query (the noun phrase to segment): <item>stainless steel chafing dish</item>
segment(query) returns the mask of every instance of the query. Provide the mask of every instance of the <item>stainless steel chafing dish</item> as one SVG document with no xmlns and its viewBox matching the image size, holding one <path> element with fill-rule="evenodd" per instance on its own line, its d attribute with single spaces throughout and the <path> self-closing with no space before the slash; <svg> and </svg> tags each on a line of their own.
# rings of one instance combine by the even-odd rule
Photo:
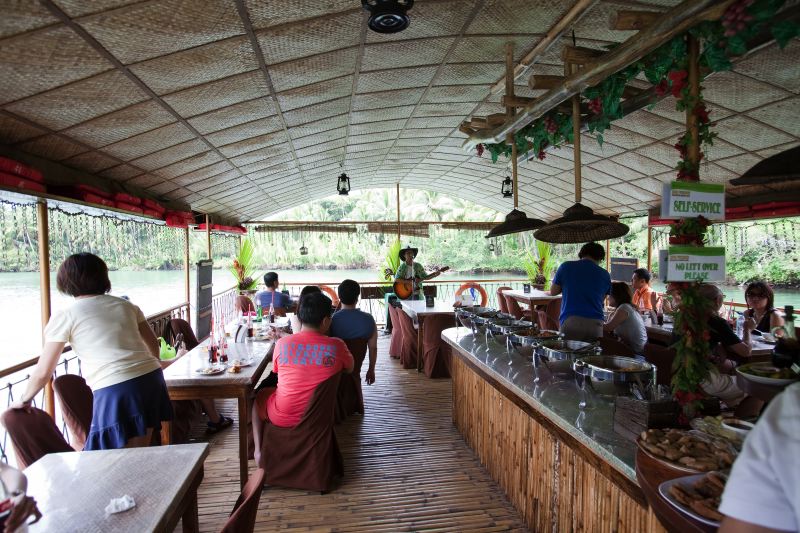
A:
<svg viewBox="0 0 800 533">
<path fill-rule="evenodd" d="M 498 315 L 498 311 L 492 308 L 478 307 L 458 307 L 455 311 L 456 317 L 462 325 L 476 332 L 477 328 L 485 324 L 487 319 L 495 317 Z"/>
<path fill-rule="evenodd" d="M 564 336 L 560 332 L 552 330 L 540 330 L 536 325 L 526 330 L 519 330 L 509 333 L 508 338 L 509 343 L 524 346 L 535 346 L 546 340 L 560 339 Z"/>
<path fill-rule="evenodd" d="M 532 321 L 518 320 L 513 318 L 505 318 L 501 312 L 496 318 L 490 319 L 487 323 L 487 330 L 493 334 L 498 335 L 506 335 L 521 330 L 533 327 Z"/>
<path fill-rule="evenodd" d="M 587 355 L 602 353 L 596 343 L 591 343 L 572 340 L 565 340 L 561 338 L 556 339 L 541 340 L 535 348 L 535 353 L 547 362 L 546 366 L 552 373 L 568 374 L 572 374 L 574 361 L 578 358 Z"/>
<path fill-rule="evenodd" d="M 641 389 L 653 388 L 655 381 L 655 367 L 650 363 L 629 357 L 594 355 L 579 358 L 573 363 L 576 379 L 584 394 L 580 407 L 585 407 L 590 393 L 602 396 L 615 396 L 631 394 L 631 385 L 635 384 Z"/>
</svg>

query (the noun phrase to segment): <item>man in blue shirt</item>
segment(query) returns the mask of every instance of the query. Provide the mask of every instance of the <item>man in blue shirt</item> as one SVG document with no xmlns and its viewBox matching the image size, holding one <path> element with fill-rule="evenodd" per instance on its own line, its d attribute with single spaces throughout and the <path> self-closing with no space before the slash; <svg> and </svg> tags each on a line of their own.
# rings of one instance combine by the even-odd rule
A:
<svg viewBox="0 0 800 533">
<path fill-rule="evenodd" d="M 333 315 L 329 332 L 330 336 L 337 337 L 343 340 L 356 339 L 368 339 L 369 366 L 365 378 L 367 385 L 375 382 L 375 366 L 377 358 L 377 329 L 375 321 L 371 315 L 356 308 L 357 302 L 360 295 L 360 285 L 354 280 L 346 279 L 339 286 L 337 291 L 341 304 L 341 309 Z M 355 367 L 360 368 L 360 362 Z"/>
<path fill-rule="evenodd" d="M 593 342 L 603 336 L 604 312 L 604 301 L 611 288 L 610 273 L 598 265 L 605 257 L 605 250 L 600 244 L 591 242 L 584 245 L 579 252 L 579 260 L 565 262 L 558 268 L 550 290 L 551 295 L 562 295 L 560 319 L 560 331 L 564 334 L 566 339 Z"/>
<path fill-rule="evenodd" d="M 266 314 L 271 304 L 275 308 L 281 308 L 287 311 L 290 310 L 292 304 L 289 296 L 279 291 L 278 273 L 273 272 L 269 272 L 264 275 L 264 282 L 266 289 L 257 293 L 254 298 L 256 305 L 260 305 Z"/>
</svg>

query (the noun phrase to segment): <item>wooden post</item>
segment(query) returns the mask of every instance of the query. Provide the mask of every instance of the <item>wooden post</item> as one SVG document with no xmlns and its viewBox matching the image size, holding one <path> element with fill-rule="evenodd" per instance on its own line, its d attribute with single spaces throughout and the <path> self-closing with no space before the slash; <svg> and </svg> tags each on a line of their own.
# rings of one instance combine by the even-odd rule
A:
<svg viewBox="0 0 800 533">
<path fill-rule="evenodd" d="M 606 270 L 610 272 L 611 259 L 610 240 L 606 239 Z"/>
<path fill-rule="evenodd" d="M 699 171 L 700 153 L 699 131 L 697 118 L 693 112 L 693 108 L 699 96 L 700 92 L 699 55 L 699 44 L 696 38 L 690 35 L 688 38 L 688 86 L 691 104 L 686 110 L 686 125 L 690 138 L 687 148 L 687 160 L 695 168 Z M 686 176 L 686 181 L 699 181 L 699 177 Z"/>
<path fill-rule="evenodd" d="M 50 283 L 49 233 L 47 204 L 46 200 L 40 200 L 37 204 L 37 227 L 40 285 L 41 311 L 41 321 L 42 343 L 44 343 L 44 331 L 51 314 Z M 51 378 L 44 387 L 44 407 L 46 412 L 54 418 L 55 408 L 54 393 Z"/>
<path fill-rule="evenodd" d="M 509 100 L 509 104 L 515 98 L 514 75 L 514 42 L 508 42 L 505 46 L 505 62 L 506 66 L 505 81 L 506 96 Z M 513 201 L 514 209 L 518 208 L 518 159 L 516 142 L 513 133 L 508 135 L 507 142 L 511 144 L 512 148 L 512 152 L 511 161 L 512 165 L 513 195 Z M 506 115 L 510 120 L 515 115 L 516 107 L 509 105 L 506 108 Z"/>
<path fill-rule="evenodd" d="M 648 272 L 652 272 L 652 227 L 648 222 L 647 231 L 647 268 Z M 664 275 L 664 273 L 660 273 L 660 277 Z"/>
<path fill-rule="evenodd" d="M 211 229 L 210 231 L 210 219 L 208 214 L 206 214 L 205 217 L 206 232 L 207 240 L 207 259 L 213 259 L 212 254 Z"/>
<path fill-rule="evenodd" d="M 580 98 L 580 92 L 576 95 L 572 97 L 572 102 L 573 142 L 574 176 L 575 196 L 575 202 L 580 204 L 582 197 L 582 172 L 581 149 L 581 139 L 580 135 L 581 131 Z M 565 75 L 569 75 L 577 71 L 573 63 L 565 62 Z"/>
<path fill-rule="evenodd" d="M 399 181 L 396 185 L 396 205 L 397 227 L 397 237 L 398 241 L 401 241 L 401 225 L 400 202 L 400 192 Z"/>
<path fill-rule="evenodd" d="M 189 231 L 188 227 L 184 229 L 184 270 L 185 292 L 185 302 L 190 303 L 190 248 Z M 190 305 L 187 308 L 186 321 L 191 325 L 191 314 Z"/>
</svg>

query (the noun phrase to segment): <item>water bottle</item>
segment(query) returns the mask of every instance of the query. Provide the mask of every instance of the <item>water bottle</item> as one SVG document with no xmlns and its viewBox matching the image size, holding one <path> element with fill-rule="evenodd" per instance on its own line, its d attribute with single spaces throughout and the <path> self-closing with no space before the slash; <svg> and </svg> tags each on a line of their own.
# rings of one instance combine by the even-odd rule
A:
<svg viewBox="0 0 800 533">
<path fill-rule="evenodd" d="M 736 319 L 735 330 L 736 334 L 740 339 L 743 337 L 744 327 L 745 318 L 743 313 L 739 312 Z"/>
</svg>

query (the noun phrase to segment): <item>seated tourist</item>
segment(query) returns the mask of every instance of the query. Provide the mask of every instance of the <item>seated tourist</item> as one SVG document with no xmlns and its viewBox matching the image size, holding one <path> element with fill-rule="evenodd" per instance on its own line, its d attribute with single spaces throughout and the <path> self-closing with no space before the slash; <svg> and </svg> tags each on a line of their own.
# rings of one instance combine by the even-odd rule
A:
<svg viewBox="0 0 800 533">
<path fill-rule="evenodd" d="M 278 274 L 274 272 L 267 272 L 263 278 L 266 289 L 255 294 L 254 300 L 256 305 L 260 305 L 265 314 L 271 305 L 274 308 L 281 308 L 286 310 L 290 309 L 292 304 L 289 296 L 279 291 L 279 287 Z"/>
<path fill-rule="evenodd" d="M 760 335 L 771 332 L 774 327 L 784 326 L 784 320 L 774 307 L 774 293 L 770 287 L 765 283 L 760 281 L 749 283 L 745 290 L 745 297 L 748 308 L 745 312 L 745 317 L 754 319 L 756 325 L 752 333 L 755 335 Z M 783 332 L 778 332 L 779 336 Z"/>
<path fill-rule="evenodd" d="M 681 297 L 680 290 L 673 284 L 668 284 L 665 295 L 661 300 L 662 308 L 662 313 L 667 314 L 674 314 L 680 305 L 681 301 Z"/>
<path fill-rule="evenodd" d="M 562 295 L 560 322 L 560 331 L 565 334 L 565 339 L 592 342 L 603 336 L 604 314 L 604 300 L 611 287 L 610 273 L 598 265 L 605 257 L 605 250 L 600 244 L 592 242 L 584 245 L 579 252 L 579 260 L 565 262 L 560 265 L 553 280 L 550 291 L 551 295 Z"/>
<path fill-rule="evenodd" d="M 710 396 L 715 397 L 723 401 L 730 407 L 735 407 L 739 405 L 746 395 L 739 389 L 734 376 L 727 374 L 733 369 L 734 363 L 728 359 L 729 355 L 742 358 L 749 357 L 751 352 L 750 341 L 750 331 L 756 326 L 752 317 L 745 322 L 744 333 L 744 341 L 738 338 L 727 323 L 718 313 L 718 309 L 722 306 L 723 294 L 717 286 L 710 284 L 702 284 L 699 289 L 700 297 L 712 303 L 707 316 L 708 331 L 709 355 L 710 361 L 716 365 L 711 371 L 710 375 L 701 385 L 702 390 Z"/>
<path fill-rule="evenodd" d="M 755 427 L 748 435 L 741 452 L 735 461 L 724 490 L 719 511 L 725 515 L 719 531 L 723 533 L 761 533 L 787 531 L 798 531 L 800 527 L 800 470 L 794 462 L 800 453 L 800 384 L 793 384 L 775 397 L 760 417 Z"/>
<path fill-rule="evenodd" d="M 650 286 L 651 274 L 646 268 L 637 268 L 633 273 L 631 282 L 633 289 L 632 306 L 640 312 L 656 312 L 658 305 L 658 294 Z"/>
<path fill-rule="evenodd" d="M 647 333 L 641 316 L 632 305 L 632 291 L 626 282 L 612 282 L 609 298 L 609 304 L 616 308 L 604 326 L 604 331 L 612 332 L 616 335 L 637 354 L 644 354 L 644 345 L 647 341 Z"/>
<path fill-rule="evenodd" d="M 340 339 L 327 336 L 331 322 L 332 301 L 322 293 L 314 292 L 303 297 L 298 310 L 298 316 L 302 324 L 300 332 L 279 339 L 274 347 L 273 370 L 278 376 L 277 387 L 262 389 L 256 397 L 253 407 L 253 427 L 257 458 L 260 453 L 260 440 L 265 420 L 279 427 L 293 427 L 299 423 L 317 386 L 340 371 L 348 373 L 353 370 L 354 360 L 344 342 Z"/>
<path fill-rule="evenodd" d="M 375 377 L 375 366 L 377 358 L 377 327 L 374 319 L 371 315 L 356 308 L 360 292 L 360 286 L 356 281 L 347 279 L 340 284 L 337 290 L 341 305 L 341 309 L 334 314 L 331 321 L 330 335 L 344 340 L 357 339 L 368 339 L 369 366 L 365 378 L 367 385 L 374 383 Z"/>
</svg>

